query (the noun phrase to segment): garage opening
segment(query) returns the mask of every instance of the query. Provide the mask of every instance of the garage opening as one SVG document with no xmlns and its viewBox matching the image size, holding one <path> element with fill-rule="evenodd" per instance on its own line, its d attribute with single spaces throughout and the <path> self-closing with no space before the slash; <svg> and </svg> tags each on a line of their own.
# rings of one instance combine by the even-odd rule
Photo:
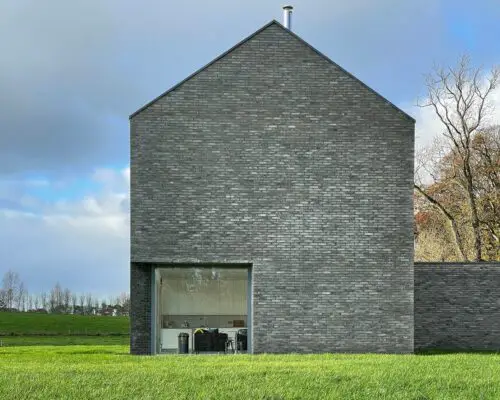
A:
<svg viewBox="0 0 500 400">
<path fill-rule="evenodd" d="M 238 266 L 196 266 L 192 267 L 176 266 L 155 269 L 155 321 L 153 327 L 156 339 L 155 347 L 156 353 L 164 354 L 173 353 L 244 353 L 251 352 L 251 322 L 251 269 L 250 265 Z"/>
</svg>

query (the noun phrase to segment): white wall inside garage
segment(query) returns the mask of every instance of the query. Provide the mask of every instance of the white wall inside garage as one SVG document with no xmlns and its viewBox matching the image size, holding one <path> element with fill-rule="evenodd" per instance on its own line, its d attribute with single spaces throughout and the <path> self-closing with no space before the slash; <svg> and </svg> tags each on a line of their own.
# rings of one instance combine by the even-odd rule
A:
<svg viewBox="0 0 500 400">
<path fill-rule="evenodd" d="M 202 269 L 186 268 L 160 269 L 161 281 L 161 289 L 160 303 L 162 315 L 247 315 L 248 269 L 214 269 L 210 268 Z"/>
</svg>

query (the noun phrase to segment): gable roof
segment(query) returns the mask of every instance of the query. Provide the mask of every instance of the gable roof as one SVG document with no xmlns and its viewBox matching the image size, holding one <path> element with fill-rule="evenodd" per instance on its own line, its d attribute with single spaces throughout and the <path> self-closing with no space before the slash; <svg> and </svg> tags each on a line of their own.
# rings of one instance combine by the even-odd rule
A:
<svg viewBox="0 0 500 400">
<path fill-rule="evenodd" d="M 286 28 L 276 20 L 272 20 L 250 35 L 242 40 L 232 47 L 193 73 L 140 108 L 129 116 L 129 120 L 157 101 L 176 89 L 184 83 L 192 78 L 242 45 L 272 25 L 276 25 L 297 39 L 304 44 L 314 52 L 359 83 L 377 96 L 383 101 L 399 112 L 405 117 L 414 123 L 416 122 L 414 118 L 391 102 L 352 74 L 347 71 L 328 57 L 319 51 L 299 36 L 290 30 Z"/>
</svg>

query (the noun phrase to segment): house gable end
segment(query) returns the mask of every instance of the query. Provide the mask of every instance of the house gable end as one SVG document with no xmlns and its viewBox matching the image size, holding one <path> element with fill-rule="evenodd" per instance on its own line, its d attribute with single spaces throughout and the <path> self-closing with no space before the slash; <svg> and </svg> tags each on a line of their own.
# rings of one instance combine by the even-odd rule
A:
<svg viewBox="0 0 500 400">
<path fill-rule="evenodd" d="M 166 91 L 131 114 L 129 118 L 131 119 L 154 104 L 159 100 L 171 93 L 193 78 L 230 54 L 249 41 L 257 36 L 264 31 L 272 26 L 276 26 L 297 40 L 323 59 L 340 71 L 372 93 L 375 94 L 376 98 L 391 107 L 405 118 L 415 123 L 415 119 L 395 105 L 381 95 L 373 89 L 340 66 L 300 37 L 285 27 L 275 20 L 273 20 L 235 45 L 225 52 L 184 79 Z"/>
</svg>

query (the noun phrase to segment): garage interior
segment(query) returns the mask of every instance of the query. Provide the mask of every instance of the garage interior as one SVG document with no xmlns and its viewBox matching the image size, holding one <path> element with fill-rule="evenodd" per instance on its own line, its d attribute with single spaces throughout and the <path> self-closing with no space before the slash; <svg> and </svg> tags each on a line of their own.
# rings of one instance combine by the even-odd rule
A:
<svg viewBox="0 0 500 400">
<path fill-rule="evenodd" d="M 156 353 L 163 354 L 242 353 L 251 352 L 250 327 L 251 303 L 249 299 L 251 284 L 251 267 L 241 267 L 199 266 L 193 267 L 182 267 L 155 268 L 155 306 Z"/>
</svg>

